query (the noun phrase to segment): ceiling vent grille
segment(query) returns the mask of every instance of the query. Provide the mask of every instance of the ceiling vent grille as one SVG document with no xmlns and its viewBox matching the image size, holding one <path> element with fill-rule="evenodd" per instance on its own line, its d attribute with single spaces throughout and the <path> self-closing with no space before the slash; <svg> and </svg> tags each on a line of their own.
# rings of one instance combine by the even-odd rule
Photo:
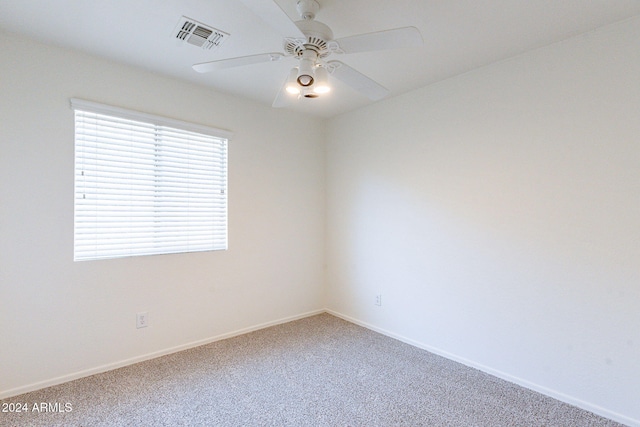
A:
<svg viewBox="0 0 640 427">
<path fill-rule="evenodd" d="M 229 36 L 229 34 L 201 23 L 195 20 L 182 16 L 174 32 L 174 36 L 177 40 L 188 43 L 206 50 L 213 50 L 222 44 Z"/>
</svg>

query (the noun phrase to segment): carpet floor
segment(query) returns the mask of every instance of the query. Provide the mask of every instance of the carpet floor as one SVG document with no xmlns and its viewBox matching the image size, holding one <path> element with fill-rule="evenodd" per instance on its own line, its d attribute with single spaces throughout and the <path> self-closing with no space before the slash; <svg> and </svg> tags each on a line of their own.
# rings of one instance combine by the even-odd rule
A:
<svg viewBox="0 0 640 427">
<path fill-rule="evenodd" d="M 612 421 L 345 321 L 328 314 L 320 314 L 88 377 L 0 401 L 2 407 L 26 405 L 27 412 L 0 412 L 0 426 L 380 426 L 621 426 Z"/>
</svg>

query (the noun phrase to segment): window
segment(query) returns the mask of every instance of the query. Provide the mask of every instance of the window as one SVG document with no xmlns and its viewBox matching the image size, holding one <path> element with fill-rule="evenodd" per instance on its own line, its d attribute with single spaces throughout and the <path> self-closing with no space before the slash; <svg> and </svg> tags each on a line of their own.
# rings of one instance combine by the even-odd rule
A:
<svg viewBox="0 0 640 427">
<path fill-rule="evenodd" d="M 227 249 L 227 145 L 230 133 L 225 131 L 102 105 L 72 98 L 71 104 L 75 112 L 75 193 L 74 260 L 91 260 L 143 255 L 219 250 Z"/>
</svg>

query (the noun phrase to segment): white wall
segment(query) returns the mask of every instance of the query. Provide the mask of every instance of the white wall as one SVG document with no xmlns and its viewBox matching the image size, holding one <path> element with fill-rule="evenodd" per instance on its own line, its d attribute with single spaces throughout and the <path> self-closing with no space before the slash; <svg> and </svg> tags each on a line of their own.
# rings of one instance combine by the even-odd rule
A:
<svg viewBox="0 0 640 427">
<path fill-rule="evenodd" d="M 289 318 L 323 308 L 324 192 L 323 121 L 258 105 L 139 70 L 70 51 L 21 40 L 7 34 L 0 34 L 0 243 L 0 398 L 145 356 L 263 324 Z M 235 133 L 229 147 L 229 251 L 144 257 L 73 263 L 73 199 L 74 123 L 69 101 L 71 96 L 230 130 Z M 149 311 L 150 327 L 136 331 L 135 312 Z"/>
<path fill-rule="evenodd" d="M 327 168 L 327 216 L 328 308 L 341 315 L 628 424 L 640 426 L 640 48 L 640 19 L 634 19 L 490 66 L 332 119 L 328 125 Z M 375 294 L 382 294 L 382 307 L 374 306 Z"/>
</svg>

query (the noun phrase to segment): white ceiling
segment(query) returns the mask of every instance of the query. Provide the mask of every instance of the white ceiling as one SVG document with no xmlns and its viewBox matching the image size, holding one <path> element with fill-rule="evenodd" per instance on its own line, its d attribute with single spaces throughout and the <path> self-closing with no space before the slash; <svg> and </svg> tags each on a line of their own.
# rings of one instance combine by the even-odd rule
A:
<svg viewBox="0 0 640 427">
<path fill-rule="evenodd" d="M 192 70 L 192 64 L 226 58 L 270 52 L 282 52 L 282 34 L 265 23 L 239 0 L 0 0 L 0 28 L 48 43 L 76 49 L 210 87 L 218 91 L 238 95 L 270 106 L 295 60 L 288 58 L 280 62 L 265 63 L 201 74 Z M 423 48 L 340 55 L 339 59 L 388 88 L 391 97 L 524 52 L 640 14 L 640 0 L 320 0 L 321 7 L 315 19 L 330 26 L 336 38 L 406 26 L 417 26 L 424 40 Z M 334 79 L 332 92 L 323 98 L 298 100 L 289 108 L 322 117 L 329 117 L 373 102 Z M 230 37 L 216 51 L 205 51 L 191 45 L 177 42 L 172 34 L 182 15 L 229 33 Z M 293 21 L 299 19 L 295 7 L 296 0 L 275 0 Z"/>
</svg>

